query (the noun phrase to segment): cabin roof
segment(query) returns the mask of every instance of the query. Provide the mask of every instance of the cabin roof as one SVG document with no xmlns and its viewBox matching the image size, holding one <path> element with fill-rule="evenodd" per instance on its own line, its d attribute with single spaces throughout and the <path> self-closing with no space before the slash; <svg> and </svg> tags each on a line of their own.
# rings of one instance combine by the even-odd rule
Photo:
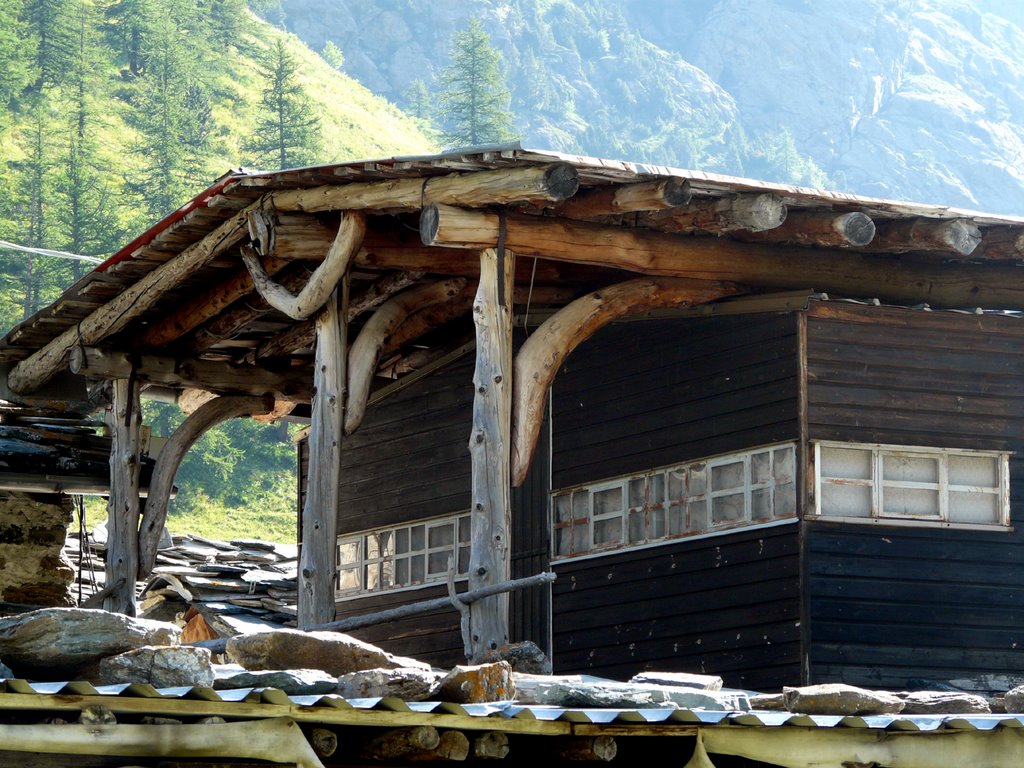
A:
<svg viewBox="0 0 1024 768">
<path fill-rule="evenodd" d="M 354 299 L 391 281 L 390 291 L 429 281 L 455 280 L 446 307 L 434 307 L 417 334 L 388 350 L 380 365 L 391 377 L 420 366 L 425 358 L 455 350 L 470 340 L 468 314 L 473 295 L 475 241 L 453 244 L 437 231 L 446 223 L 420 214 L 435 207 L 444 217 L 448 204 L 485 216 L 500 213 L 495 227 L 565 226 L 569 232 L 557 253 L 542 239 L 534 247 L 508 242 L 517 255 L 517 314 L 545 316 L 584 294 L 641 274 L 732 281 L 745 296 L 814 290 L 837 296 L 943 308 L 1023 309 L 1024 291 L 1015 268 L 1024 256 L 1024 217 L 998 216 L 948 207 L 869 198 L 670 167 L 608 160 L 502 145 L 428 155 L 350 162 L 274 172 L 232 171 L 121 249 L 0 340 L 0 362 L 10 367 L 50 354 L 49 368 L 66 368 L 72 344 L 102 346 L 128 354 L 173 353 L 174 359 L 269 367 L 297 375 L 311 357 L 312 333 L 261 300 L 241 264 L 237 231 L 226 248 L 215 242 L 219 230 L 245 228 L 243 213 L 257 205 L 271 213 L 276 227 L 276 267 L 285 284 L 300 285 L 323 258 L 336 233 L 345 193 L 373 187 L 372 201 L 353 205 L 367 215 L 367 235 L 352 270 L 350 294 Z M 462 195 L 432 206 L 440 179 L 461 175 L 466 182 L 530 170 L 553 169 L 555 191 L 503 189 L 491 200 L 491 181 L 477 197 Z M 836 230 L 843 215 L 856 215 L 875 235 L 865 246 L 843 241 Z M 207 247 L 210 253 L 173 280 L 159 279 L 181 256 Z M 339 202 L 319 204 L 316 197 L 331 190 Z M 352 321 L 357 331 L 376 304 Z M 112 324 L 93 323 L 106 310 Z M 749 219 L 777 218 L 750 228 Z M 110 304 L 121 296 L 122 310 Z"/>
</svg>

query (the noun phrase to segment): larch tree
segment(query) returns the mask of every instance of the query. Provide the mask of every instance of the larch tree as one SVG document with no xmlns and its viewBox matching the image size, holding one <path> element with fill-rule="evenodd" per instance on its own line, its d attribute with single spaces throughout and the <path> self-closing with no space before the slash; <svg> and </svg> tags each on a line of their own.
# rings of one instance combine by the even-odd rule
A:
<svg viewBox="0 0 1024 768">
<path fill-rule="evenodd" d="M 457 32 L 452 37 L 450 63 L 441 75 L 438 102 L 439 121 L 442 127 L 442 141 L 448 146 L 470 146 L 507 141 L 513 137 L 512 116 L 508 109 L 510 95 L 503 78 L 500 65 L 500 55 L 491 43 L 479 20 L 473 19 L 466 30 Z"/>
<path fill-rule="evenodd" d="M 256 129 L 242 147 L 251 157 L 255 165 L 270 169 L 281 169 L 311 164 L 317 161 L 320 148 L 320 121 L 298 78 L 298 64 L 282 39 L 278 39 L 268 53 L 261 68 L 264 81 Z"/>
</svg>

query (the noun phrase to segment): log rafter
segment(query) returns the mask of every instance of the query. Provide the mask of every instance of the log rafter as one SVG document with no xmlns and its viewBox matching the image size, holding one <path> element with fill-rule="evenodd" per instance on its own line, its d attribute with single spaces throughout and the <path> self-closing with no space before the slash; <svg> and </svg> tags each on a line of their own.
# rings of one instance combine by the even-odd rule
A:
<svg viewBox="0 0 1024 768">
<path fill-rule="evenodd" d="M 511 213 L 505 216 L 505 245 L 519 254 L 620 269 L 645 274 L 731 281 L 751 286 L 786 290 L 808 288 L 850 296 L 871 297 L 902 304 L 927 303 L 934 307 L 955 308 L 984 306 L 1024 310 L 1024 290 L 1017 267 L 997 264 L 934 264 L 912 259 L 881 258 L 847 249 L 814 249 L 759 243 L 740 243 L 728 238 L 690 237 L 635 228 L 628 228 Z M 425 243 L 479 250 L 496 244 L 500 227 L 499 217 L 493 213 L 436 205 L 426 208 L 421 217 L 421 235 Z"/>
</svg>

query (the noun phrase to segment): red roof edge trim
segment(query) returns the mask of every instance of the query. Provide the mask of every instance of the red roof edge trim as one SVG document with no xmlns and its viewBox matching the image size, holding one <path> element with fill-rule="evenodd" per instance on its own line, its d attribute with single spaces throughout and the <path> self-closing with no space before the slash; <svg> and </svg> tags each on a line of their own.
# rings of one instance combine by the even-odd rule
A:
<svg viewBox="0 0 1024 768">
<path fill-rule="evenodd" d="M 104 272 L 114 265 L 126 260 L 138 249 L 150 243 L 162 232 L 181 220 L 192 211 L 206 206 L 209 200 L 222 192 L 230 184 L 251 174 L 233 171 L 224 175 L 208 188 L 194 197 L 179 208 L 159 221 L 93 269 L 98 272 Z"/>
</svg>

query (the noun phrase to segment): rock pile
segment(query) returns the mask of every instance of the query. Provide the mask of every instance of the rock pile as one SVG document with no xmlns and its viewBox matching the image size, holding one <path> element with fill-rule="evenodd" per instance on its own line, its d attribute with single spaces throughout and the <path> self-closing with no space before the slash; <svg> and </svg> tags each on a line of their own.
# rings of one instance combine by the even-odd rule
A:
<svg viewBox="0 0 1024 768">
<path fill-rule="evenodd" d="M 757 695 L 722 688 L 722 679 L 716 676 L 648 672 L 623 683 L 581 675 L 563 676 L 531 674 L 515 670 L 515 657 L 536 658 L 536 648 L 510 654 L 512 659 L 439 671 L 417 660 L 398 656 L 344 634 L 283 629 L 233 636 L 226 643 L 226 660 L 206 648 L 182 644 L 182 629 L 171 623 L 123 616 L 93 609 L 49 608 L 0 619 L 0 676 L 47 680 L 86 680 L 99 684 L 146 683 L 158 688 L 189 687 L 224 689 L 272 687 L 294 695 L 339 694 L 349 699 L 396 697 L 406 701 L 445 701 L 462 704 L 505 701 L 572 708 L 678 708 L 726 711 L 776 710 L 813 715 L 866 716 L 884 714 L 988 714 L 993 708 L 982 696 L 956 692 L 877 692 L 838 683 L 785 689 L 781 694 Z M 1005 709 L 1015 713 L 1024 709 L 1024 685 L 1006 694 Z"/>
</svg>

